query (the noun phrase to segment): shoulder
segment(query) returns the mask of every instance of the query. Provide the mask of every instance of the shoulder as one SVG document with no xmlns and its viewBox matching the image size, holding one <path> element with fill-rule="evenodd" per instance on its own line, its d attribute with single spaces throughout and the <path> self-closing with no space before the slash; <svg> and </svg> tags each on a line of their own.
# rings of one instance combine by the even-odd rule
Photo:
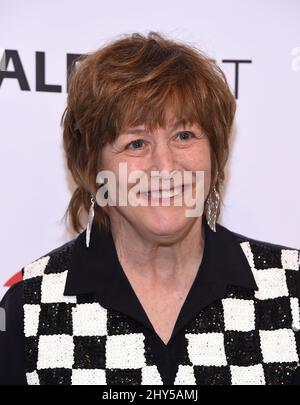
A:
<svg viewBox="0 0 300 405">
<path fill-rule="evenodd" d="M 37 296 L 37 287 L 41 284 L 43 276 L 46 274 L 59 274 L 63 277 L 65 276 L 70 264 L 75 243 L 77 238 L 71 240 L 49 251 L 41 256 L 34 259 L 30 262 L 23 266 L 21 270 L 22 274 L 22 281 L 15 284 L 10 287 L 0 302 L 0 307 L 5 309 L 6 312 L 10 310 L 15 310 L 21 307 L 27 300 L 28 294 Z"/>
<path fill-rule="evenodd" d="M 288 270 L 299 271 L 300 267 L 300 250 L 296 248 L 268 242 L 269 241 L 255 239 L 236 232 L 231 232 L 236 241 L 240 244 L 251 266 L 252 267 L 258 270 L 279 268 Z"/>
<path fill-rule="evenodd" d="M 236 232 L 230 231 L 231 235 L 240 246 L 246 258 L 254 276 L 258 289 L 254 295 L 259 301 L 270 302 L 269 300 L 276 300 L 272 303 L 278 302 L 280 305 L 285 301 L 290 299 L 288 307 L 295 308 L 295 313 L 298 313 L 298 309 L 300 296 L 300 250 L 290 247 L 252 238 Z"/>
<path fill-rule="evenodd" d="M 51 250 L 23 266 L 22 270 L 23 280 L 10 287 L 0 302 L 0 309 L 5 312 L 6 322 L 6 327 L 12 331 L 23 331 L 24 318 L 32 317 L 32 313 L 37 309 L 35 307 L 43 301 L 48 302 L 53 294 L 57 293 L 58 289 L 62 294 L 68 270 L 72 256 L 72 252 L 77 238 L 71 240 Z"/>
<path fill-rule="evenodd" d="M 279 244 L 271 243 L 267 241 L 255 239 L 248 236 L 246 236 L 237 232 L 231 231 L 231 232 L 240 242 L 247 241 L 252 242 L 250 243 L 266 247 L 272 249 L 283 249 L 294 250 L 299 251 L 300 249 L 295 248 Z"/>
<path fill-rule="evenodd" d="M 36 318 L 41 309 L 41 303 L 46 304 L 56 302 L 66 302 L 67 298 L 64 298 L 64 291 L 68 273 L 71 264 L 74 248 L 77 238 L 75 238 L 50 251 L 23 267 L 23 300 L 25 324 L 25 333 L 31 334 L 31 320 Z"/>
<path fill-rule="evenodd" d="M 41 277 L 45 274 L 56 273 L 63 273 L 67 271 L 69 267 L 72 258 L 72 254 L 75 244 L 77 238 L 75 238 L 63 244 L 35 259 L 26 265 L 22 268 L 23 282 L 27 282 L 29 280 Z"/>
<path fill-rule="evenodd" d="M 300 249 L 278 244 L 268 242 L 268 241 L 256 239 L 240 233 L 233 231 L 222 225 L 218 224 L 217 231 L 224 235 L 224 239 L 229 240 L 233 243 L 238 243 L 246 256 L 251 267 L 255 269 L 282 268 L 296 271 L 300 269 Z"/>
</svg>

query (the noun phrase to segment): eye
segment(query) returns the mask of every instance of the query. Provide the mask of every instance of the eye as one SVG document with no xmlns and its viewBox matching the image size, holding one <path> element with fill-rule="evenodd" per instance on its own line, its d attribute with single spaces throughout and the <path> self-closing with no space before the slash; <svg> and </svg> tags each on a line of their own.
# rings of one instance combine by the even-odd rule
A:
<svg viewBox="0 0 300 405">
<path fill-rule="evenodd" d="M 126 149 L 130 149 L 132 150 L 139 149 L 144 145 L 144 141 L 142 139 L 139 139 L 135 140 L 131 142 L 127 145 L 126 144 Z"/>
<path fill-rule="evenodd" d="M 180 138 L 178 139 L 185 141 L 190 139 L 194 137 L 194 134 L 192 132 L 186 131 L 183 131 L 179 132 L 176 136 Z"/>
</svg>

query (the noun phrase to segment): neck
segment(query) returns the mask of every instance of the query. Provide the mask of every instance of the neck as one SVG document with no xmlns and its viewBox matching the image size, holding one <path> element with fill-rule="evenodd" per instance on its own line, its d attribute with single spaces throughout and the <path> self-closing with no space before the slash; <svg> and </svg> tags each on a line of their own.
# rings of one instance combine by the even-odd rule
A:
<svg viewBox="0 0 300 405">
<path fill-rule="evenodd" d="M 119 260 L 126 274 L 145 280 L 150 280 L 153 282 L 165 282 L 163 281 L 183 282 L 194 277 L 199 267 L 203 256 L 205 235 L 204 234 L 204 227 L 202 223 L 202 217 L 199 217 L 192 225 L 181 237 L 170 236 L 169 241 L 164 238 L 163 242 L 158 238 L 146 238 L 142 235 L 125 220 L 118 221 L 118 224 L 111 220 L 111 229 Z"/>
</svg>

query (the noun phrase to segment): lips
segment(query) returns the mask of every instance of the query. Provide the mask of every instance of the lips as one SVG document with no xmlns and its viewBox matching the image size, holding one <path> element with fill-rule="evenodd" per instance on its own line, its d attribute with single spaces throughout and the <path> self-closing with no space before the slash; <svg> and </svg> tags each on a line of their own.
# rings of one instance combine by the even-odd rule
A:
<svg viewBox="0 0 300 405">
<path fill-rule="evenodd" d="M 178 186 L 171 189 L 160 189 L 158 190 L 142 191 L 140 196 L 153 199 L 162 199 L 175 197 L 181 194 L 189 185 L 180 185 L 182 186 Z"/>
</svg>

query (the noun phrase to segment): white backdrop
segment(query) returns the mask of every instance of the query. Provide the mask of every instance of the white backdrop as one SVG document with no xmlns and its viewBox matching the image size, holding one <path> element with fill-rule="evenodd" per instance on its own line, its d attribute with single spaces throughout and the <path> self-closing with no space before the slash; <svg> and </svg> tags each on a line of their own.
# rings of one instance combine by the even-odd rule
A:
<svg viewBox="0 0 300 405">
<path fill-rule="evenodd" d="M 225 205 L 220 222 L 232 230 L 254 238 L 300 249 L 299 177 L 300 169 L 299 102 L 300 90 L 300 0 L 209 0 L 170 0 L 145 2 L 136 0 L 84 1 L 6 1 L 0 0 L 0 48 L 12 51 L 19 56 L 19 68 L 10 60 L 7 71 L 24 71 L 23 85 L 28 82 L 29 90 L 21 90 L 19 82 L 16 78 L 4 78 L 0 86 L 1 214 L 2 229 L 0 235 L 1 256 L 0 279 L 0 296 L 5 292 L 3 284 L 23 266 L 75 236 L 68 231 L 61 220 L 70 197 L 72 185 L 68 178 L 63 156 L 61 131 L 59 123 L 66 101 L 66 54 L 80 54 L 94 50 L 123 33 L 158 31 L 175 39 L 183 40 L 207 52 L 224 70 L 233 90 L 235 89 L 235 64 L 223 60 L 250 60 L 239 65 L 238 105 L 231 157 L 228 167 L 228 183 L 225 199 Z M 58 92 L 36 91 L 36 52 L 45 53 L 45 83 L 61 86 Z"/>
</svg>

